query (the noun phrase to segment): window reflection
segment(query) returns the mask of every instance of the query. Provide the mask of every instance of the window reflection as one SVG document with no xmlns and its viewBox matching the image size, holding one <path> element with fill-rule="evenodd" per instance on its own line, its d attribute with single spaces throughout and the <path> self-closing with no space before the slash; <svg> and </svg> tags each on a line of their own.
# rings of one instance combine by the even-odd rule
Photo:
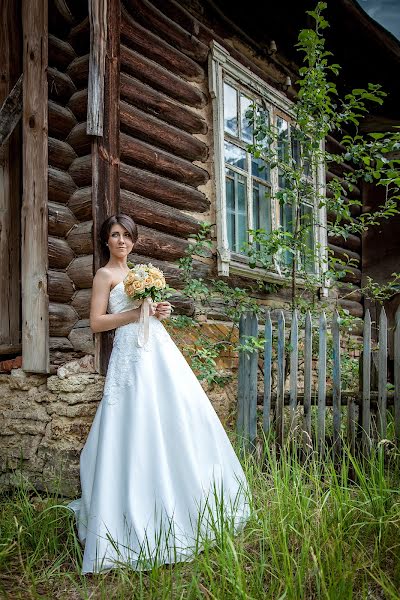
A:
<svg viewBox="0 0 400 600">
<path fill-rule="evenodd" d="M 238 136 L 238 125 L 237 92 L 233 87 L 226 83 L 224 83 L 224 130 L 228 133 L 234 136 Z"/>
</svg>

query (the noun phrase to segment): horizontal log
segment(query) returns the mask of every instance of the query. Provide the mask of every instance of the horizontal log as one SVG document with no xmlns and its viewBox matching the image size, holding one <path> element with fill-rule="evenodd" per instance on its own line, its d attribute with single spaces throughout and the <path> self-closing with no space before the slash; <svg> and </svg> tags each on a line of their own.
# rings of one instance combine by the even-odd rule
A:
<svg viewBox="0 0 400 600">
<path fill-rule="evenodd" d="M 360 199 L 361 195 L 361 191 L 359 187 L 344 180 L 339 177 L 339 178 L 333 173 L 327 169 L 326 174 L 326 180 L 328 183 L 333 180 L 338 178 L 340 182 L 345 190 L 353 197 Z"/>
<path fill-rule="evenodd" d="M 92 158 L 90 154 L 89 155 L 80 157 L 74 160 L 69 169 L 69 173 L 74 181 L 78 187 L 83 187 L 91 185 L 92 181 Z"/>
<path fill-rule="evenodd" d="M 349 233 L 346 237 L 333 235 L 328 231 L 328 241 L 336 246 L 348 249 L 360 253 L 361 249 L 361 238 L 357 236 Z"/>
<path fill-rule="evenodd" d="M 330 243 L 328 243 L 328 247 L 335 258 L 345 261 L 347 263 L 351 258 L 353 262 L 353 265 L 355 260 L 359 266 L 361 262 L 361 258 L 359 253 L 346 249 L 340 247 Z"/>
<path fill-rule="evenodd" d="M 72 300 L 71 304 L 78 314 L 80 319 L 88 319 L 90 314 L 90 306 L 92 291 L 91 287 L 87 289 L 81 289 L 76 292 Z"/>
<path fill-rule="evenodd" d="M 132 137 L 121 132 L 120 137 L 120 144 L 121 160 L 129 164 L 146 169 L 153 172 L 195 187 L 206 184 L 209 179 L 209 175 L 207 171 L 193 164 L 189 161 L 176 156 L 147 143 Z"/>
<path fill-rule="evenodd" d="M 172 73 L 163 67 L 146 58 L 140 54 L 122 45 L 121 48 L 121 69 L 127 73 L 135 77 L 153 88 L 182 103 L 192 107 L 201 108 L 205 106 L 207 102 L 205 94 L 199 89 L 192 84 L 185 81 Z"/>
<path fill-rule="evenodd" d="M 161 260 L 173 261 L 178 259 L 185 255 L 186 250 L 188 246 L 188 242 L 180 238 L 145 227 L 141 225 L 138 225 L 138 230 L 139 236 L 134 248 L 136 252 L 145 256 L 157 258 Z"/>
<path fill-rule="evenodd" d="M 49 66 L 54 67 L 65 70 L 69 65 L 76 57 L 76 53 L 72 46 L 66 41 L 61 39 L 50 33 L 48 36 L 48 60 Z"/>
<path fill-rule="evenodd" d="M 326 149 L 327 151 L 334 154 L 343 154 L 346 152 L 346 148 L 337 140 L 332 136 L 328 134 L 326 138 L 326 143 L 325 141 Z"/>
<path fill-rule="evenodd" d="M 123 100 L 120 104 L 120 109 L 121 131 L 132 135 L 137 138 L 169 151 L 174 154 L 192 161 L 206 161 L 208 154 L 208 148 L 206 144 L 193 136 L 142 111 L 131 106 Z"/>
<path fill-rule="evenodd" d="M 165 205 L 155 201 L 121 189 L 120 200 L 120 208 L 121 212 L 127 214 L 133 218 L 136 223 L 144 225 L 152 224 L 152 228 L 176 235 L 180 237 L 186 238 L 190 235 L 195 234 L 199 231 L 200 225 L 194 218 L 173 207 Z"/>
<path fill-rule="evenodd" d="M 48 127 L 49 135 L 58 139 L 63 140 L 67 137 L 71 130 L 77 123 L 77 121 L 71 110 L 49 99 L 48 106 Z"/>
<path fill-rule="evenodd" d="M 179 289 L 183 288 L 185 284 L 183 280 L 182 272 L 176 264 L 163 260 L 152 258 L 151 263 L 162 271 L 169 286 L 175 289 Z M 210 273 L 210 266 L 207 264 L 193 259 L 193 277 L 198 278 L 202 278 L 204 279 L 208 277 Z M 135 264 L 141 264 L 149 262 L 148 256 L 144 256 L 136 253 L 133 253 L 128 256 L 130 261 Z"/>
<path fill-rule="evenodd" d="M 22 115 L 23 94 L 22 87 L 22 74 L 0 107 L 0 147 L 6 143 L 19 121 Z"/>
<path fill-rule="evenodd" d="M 52 202 L 48 202 L 48 229 L 49 235 L 60 237 L 65 237 L 72 227 L 77 224 L 77 220 L 75 216 L 69 208 L 63 204 Z"/>
<path fill-rule="evenodd" d="M 62 104 L 65 104 L 76 90 L 76 87 L 70 76 L 53 67 L 48 67 L 48 94 L 51 99 Z"/>
<path fill-rule="evenodd" d="M 72 282 L 65 271 L 48 270 L 48 292 L 50 301 L 60 303 L 67 303 L 71 300 L 73 296 L 75 291 Z"/>
<path fill-rule="evenodd" d="M 344 174 L 354 173 L 355 169 L 346 163 L 343 163 L 329 162 L 329 171 L 335 175 L 339 177 L 343 177 Z"/>
<path fill-rule="evenodd" d="M 71 343 L 68 339 L 67 337 L 50 337 L 49 340 L 49 349 L 52 351 L 59 351 L 72 350 L 73 348 L 72 344 Z"/>
<path fill-rule="evenodd" d="M 351 284 L 349 284 L 338 282 L 335 286 L 337 289 L 337 293 L 339 297 L 345 300 L 351 300 L 356 302 L 361 303 L 363 296 L 361 290 L 357 287 Z"/>
<path fill-rule="evenodd" d="M 189 133 L 195 133 L 206 134 L 208 130 L 207 124 L 203 117 L 187 108 L 178 104 L 163 93 L 157 91 L 131 76 L 122 72 L 120 78 L 120 94 L 122 99 L 150 114 L 176 127 Z"/>
<path fill-rule="evenodd" d="M 48 160 L 50 165 L 59 169 L 67 171 L 69 167 L 73 161 L 77 156 L 75 152 L 71 146 L 67 143 L 57 139 L 50 137 L 48 139 Z"/>
<path fill-rule="evenodd" d="M 147 0 L 128 0 L 125 4 L 133 17 L 146 28 L 160 35 L 160 37 L 167 41 L 172 45 L 194 60 L 200 63 L 205 63 L 208 56 L 208 47 L 197 39 L 194 35 L 190 35 L 179 25 L 167 17 L 151 3 Z"/>
<path fill-rule="evenodd" d="M 85 122 L 77 124 L 70 132 L 66 139 L 67 143 L 72 147 L 78 156 L 83 156 L 91 153 L 91 137 L 87 135 L 86 130 L 86 120 Z"/>
<path fill-rule="evenodd" d="M 155 62 L 178 76 L 190 81 L 202 82 L 205 78 L 204 70 L 193 60 L 187 56 L 135 21 L 124 8 L 122 8 L 121 29 L 121 38 L 130 49 L 134 50 Z"/>
<path fill-rule="evenodd" d="M 49 167 L 48 172 L 48 197 L 49 201 L 65 204 L 69 201 L 70 198 L 77 188 L 77 187 L 72 178 L 68 173 L 60 169 L 56 169 L 52 167 Z"/>
<path fill-rule="evenodd" d="M 73 282 L 76 288 L 82 289 L 83 288 L 91 288 L 93 280 L 93 255 L 84 255 L 76 258 L 71 262 L 67 270 L 69 276 Z"/>
<path fill-rule="evenodd" d="M 64 269 L 68 267 L 68 266 L 74 258 L 74 254 L 72 250 L 64 239 L 48 236 L 48 255 L 49 267 L 52 269 Z"/>
<path fill-rule="evenodd" d="M 70 305 L 61 303 L 49 302 L 49 332 L 50 336 L 61 337 L 67 337 L 72 329 L 79 319 L 75 310 Z"/>
<path fill-rule="evenodd" d="M 71 62 L 67 70 L 67 73 L 75 84 L 77 88 L 81 89 L 83 88 L 87 88 L 88 84 L 89 68 L 89 53 L 83 56 L 79 56 Z"/>
<path fill-rule="evenodd" d="M 195 189 L 185 185 L 142 170 L 132 166 L 121 163 L 120 168 L 120 187 L 135 193 L 141 196 L 152 199 L 176 208 L 190 211 L 203 212 L 207 211 L 210 203 L 204 194 Z"/>
<path fill-rule="evenodd" d="M 94 344 L 93 332 L 91 331 L 90 327 L 74 327 L 71 331 L 68 337 L 72 344 L 75 351 L 80 352 L 86 354 L 94 354 L 95 349 Z"/>
<path fill-rule="evenodd" d="M 76 25 L 71 29 L 68 37 L 68 41 L 74 49 L 76 53 L 80 56 L 89 52 L 90 44 L 90 25 L 89 18 L 87 15 L 81 22 Z"/>
<path fill-rule="evenodd" d="M 86 221 L 88 222 L 83 222 L 76 225 L 72 228 L 67 237 L 67 241 L 69 245 L 72 249 L 76 255 L 89 254 L 93 254 L 93 221 Z"/>
<path fill-rule="evenodd" d="M 338 302 L 339 306 L 344 309 L 348 311 L 351 316 L 362 318 L 364 314 L 364 309 L 362 304 L 358 302 L 346 299 L 339 299 Z"/>
<path fill-rule="evenodd" d="M 76 91 L 70 98 L 67 106 L 74 114 L 78 121 L 86 121 L 87 113 L 88 91 L 86 87 L 84 89 Z"/>
<path fill-rule="evenodd" d="M 168 298 L 168 300 L 172 306 L 173 311 L 172 315 L 184 315 L 192 317 L 195 313 L 195 303 L 192 299 L 182 295 L 175 294 Z"/>
<path fill-rule="evenodd" d="M 83 221 L 92 220 L 92 191 L 91 187 L 85 187 L 83 188 L 77 189 L 71 197 L 68 203 L 68 206 L 77 218 L 78 220 Z"/>
<path fill-rule="evenodd" d="M 341 272 L 346 271 L 345 275 L 340 277 L 339 282 L 352 283 L 360 286 L 361 280 L 361 271 L 353 267 L 347 266 L 342 269 L 338 266 L 334 267 L 334 271 Z"/>
</svg>

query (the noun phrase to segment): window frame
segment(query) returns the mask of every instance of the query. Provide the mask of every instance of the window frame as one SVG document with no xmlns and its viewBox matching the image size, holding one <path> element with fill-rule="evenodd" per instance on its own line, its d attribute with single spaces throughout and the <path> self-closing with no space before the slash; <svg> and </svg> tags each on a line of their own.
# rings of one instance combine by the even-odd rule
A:
<svg viewBox="0 0 400 600">
<path fill-rule="evenodd" d="M 232 274 L 274 282 L 283 282 L 289 279 L 288 275 L 282 272 L 275 260 L 276 270 L 267 271 L 263 268 L 251 268 L 248 263 L 248 258 L 244 255 L 231 251 L 228 244 L 226 209 L 225 164 L 224 144 L 227 137 L 224 131 L 224 101 L 223 88 L 225 80 L 230 85 L 234 84 L 243 94 L 247 92 L 267 102 L 271 119 L 280 116 L 289 121 L 293 116 L 294 103 L 278 90 L 268 84 L 231 56 L 228 50 L 213 39 L 209 56 L 209 89 L 212 100 L 214 145 L 217 257 L 217 267 L 218 275 L 225 276 Z M 314 231 L 314 246 L 317 250 L 317 258 L 315 266 L 315 274 L 321 276 L 327 269 L 327 251 L 326 208 L 313 205 L 313 215 L 315 224 Z M 325 165 L 319 164 L 315 175 L 317 188 L 323 196 L 325 192 Z M 271 228 L 275 229 L 280 225 L 279 202 L 271 198 Z M 270 175 L 271 190 L 274 194 L 278 188 L 278 169 L 272 169 Z M 252 221 L 252 198 L 248 195 L 248 229 Z M 302 279 L 300 275 L 297 282 L 301 285 Z M 325 282 L 321 286 L 325 288 Z"/>
</svg>

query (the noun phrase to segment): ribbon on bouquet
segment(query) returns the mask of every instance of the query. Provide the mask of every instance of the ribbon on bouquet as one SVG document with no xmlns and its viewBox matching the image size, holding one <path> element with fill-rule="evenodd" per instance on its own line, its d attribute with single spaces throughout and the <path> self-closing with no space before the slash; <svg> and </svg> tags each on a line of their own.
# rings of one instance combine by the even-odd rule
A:
<svg viewBox="0 0 400 600">
<path fill-rule="evenodd" d="M 146 298 L 142 301 L 139 322 L 138 343 L 137 341 L 139 347 L 145 347 L 149 339 L 149 324 L 150 308 L 151 298 Z"/>
</svg>

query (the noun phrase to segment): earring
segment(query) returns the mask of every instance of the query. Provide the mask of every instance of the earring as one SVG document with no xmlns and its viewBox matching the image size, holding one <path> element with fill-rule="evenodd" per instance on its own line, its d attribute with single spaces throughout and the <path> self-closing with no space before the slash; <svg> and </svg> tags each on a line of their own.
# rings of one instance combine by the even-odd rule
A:
<svg viewBox="0 0 400 600">
<path fill-rule="evenodd" d="M 107 248 L 108 247 L 108 243 L 106 243 Z"/>
</svg>

